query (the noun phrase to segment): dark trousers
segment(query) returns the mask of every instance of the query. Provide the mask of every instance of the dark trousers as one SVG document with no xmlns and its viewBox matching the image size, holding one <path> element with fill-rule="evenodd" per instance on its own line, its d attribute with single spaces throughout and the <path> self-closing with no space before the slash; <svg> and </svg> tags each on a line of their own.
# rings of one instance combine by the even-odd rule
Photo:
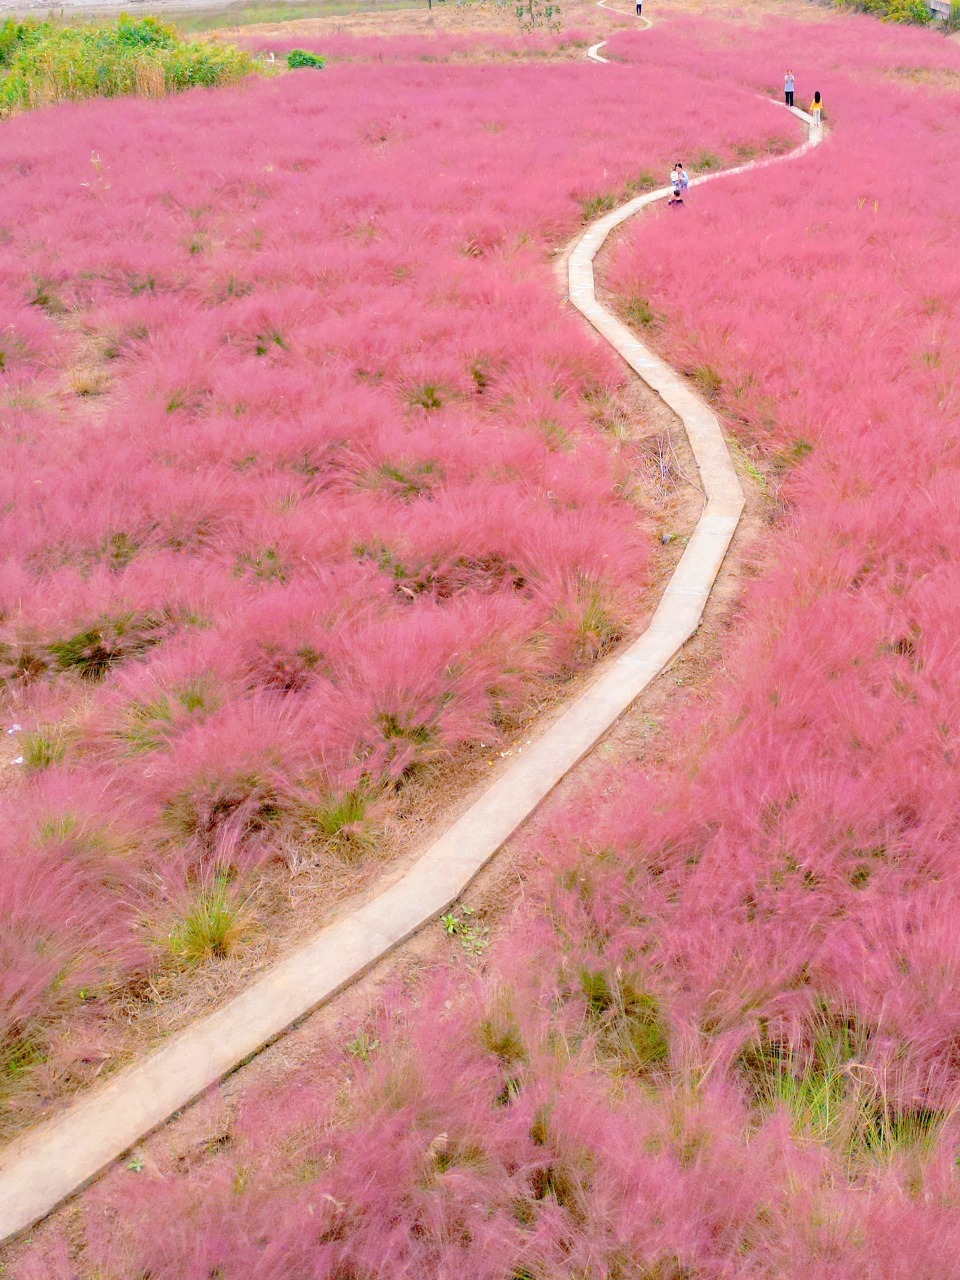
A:
<svg viewBox="0 0 960 1280">
<path fill-rule="evenodd" d="M 786 104 L 790 107 L 794 107 L 794 91 L 790 90 L 785 90 L 785 98 Z"/>
</svg>

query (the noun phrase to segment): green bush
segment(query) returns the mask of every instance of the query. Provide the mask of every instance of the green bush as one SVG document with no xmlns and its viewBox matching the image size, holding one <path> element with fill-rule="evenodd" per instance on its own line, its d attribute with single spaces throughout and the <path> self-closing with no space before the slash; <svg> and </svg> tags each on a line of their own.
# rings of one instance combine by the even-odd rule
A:
<svg viewBox="0 0 960 1280">
<path fill-rule="evenodd" d="M 299 48 L 289 51 L 287 58 L 288 67 L 292 69 L 307 67 L 323 68 L 325 62 L 325 57 Z"/>
<path fill-rule="evenodd" d="M 872 14 L 884 21 L 917 25 L 925 25 L 930 22 L 932 16 L 927 0 L 836 0 L 837 7 L 851 9 Z"/>
<path fill-rule="evenodd" d="M 198 85 L 209 86 L 237 83 L 256 68 L 251 55 L 233 46 L 183 41 L 174 27 L 150 16 L 138 20 L 122 14 L 114 24 L 69 25 L 54 20 L 8 19 L 0 25 L 0 110 L 27 109 L 69 99 L 130 94 L 157 96 Z"/>
</svg>

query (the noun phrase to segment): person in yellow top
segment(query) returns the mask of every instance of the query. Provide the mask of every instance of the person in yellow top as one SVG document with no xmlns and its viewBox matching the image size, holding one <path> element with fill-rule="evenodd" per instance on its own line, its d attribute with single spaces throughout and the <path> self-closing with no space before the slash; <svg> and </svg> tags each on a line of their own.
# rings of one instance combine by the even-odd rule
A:
<svg viewBox="0 0 960 1280">
<path fill-rule="evenodd" d="M 822 109 L 823 105 L 820 91 L 816 91 L 810 108 L 810 112 L 816 126 L 822 125 Z"/>
</svg>

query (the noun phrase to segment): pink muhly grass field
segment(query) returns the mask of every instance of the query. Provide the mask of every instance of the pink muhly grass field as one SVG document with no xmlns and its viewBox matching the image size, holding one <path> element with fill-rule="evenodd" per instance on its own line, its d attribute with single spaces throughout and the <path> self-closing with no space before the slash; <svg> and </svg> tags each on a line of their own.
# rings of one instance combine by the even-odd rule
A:
<svg viewBox="0 0 960 1280">
<path fill-rule="evenodd" d="M 306 44 L 322 53 L 329 63 L 352 62 L 403 63 L 422 62 L 489 61 L 493 59 L 528 60 L 550 57 L 569 59 L 595 40 L 596 36 L 583 30 L 572 28 L 559 31 L 535 31 L 513 34 L 496 31 L 460 35 L 446 34 L 398 34 L 373 39 L 367 36 L 325 32 L 314 36 L 290 35 L 280 30 L 268 36 L 257 34 L 255 28 L 239 35 L 239 43 L 255 52 L 284 54 Z"/>
<path fill-rule="evenodd" d="M 639 614 L 650 561 L 643 517 L 620 493 L 636 456 L 602 432 L 603 412 L 623 378 L 613 360 L 561 303 L 547 253 L 575 232 L 588 201 L 660 179 L 678 149 L 700 140 L 729 156 L 751 139 L 782 148 L 793 123 L 745 94 L 738 118 L 718 121 L 673 76 L 583 66 L 457 67 L 352 65 L 168 101 L 71 105 L 9 122 L 0 141 L 4 187 L 0 279 L 3 300 L 0 645 L 4 723 L 21 722 L 24 765 L 5 772 L 0 843 L 0 1033 L 13 1121 L 116 1058 L 115 1004 L 134 1018 L 157 998 L 156 970 L 198 958 L 183 923 L 220 913 L 213 958 L 242 942 L 228 915 L 249 916 L 266 863 L 326 858 L 351 875 L 368 845 L 353 839 L 413 772 L 467 747 L 497 742 L 543 681 L 562 679 L 606 650 Z M 660 132 L 633 127 L 644 101 L 671 123 Z"/>
<path fill-rule="evenodd" d="M 957 440 L 960 380 L 958 218 L 960 98 L 945 91 L 960 74 L 960 53 L 934 36 L 841 19 L 731 31 L 720 24 L 667 25 L 624 45 L 646 75 L 668 62 L 678 81 L 711 68 L 719 83 L 777 87 L 786 61 L 824 94 L 832 133 L 827 145 L 800 162 L 693 192 L 681 220 L 665 209 L 627 231 L 608 269 L 625 305 L 646 303 L 653 342 L 709 391 L 742 446 L 769 478 L 771 513 L 722 677 L 708 702 L 675 723 L 671 764 L 613 775 L 554 815 L 537 840 L 542 864 L 492 950 L 471 956 L 454 936 L 451 960 L 409 992 L 394 991 L 365 1025 L 345 1027 L 310 1066 L 231 1102 L 209 1099 L 198 1122 L 218 1154 L 156 1144 L 153 1172 L 118 1171 L 87 1196 L 83 1250 L 54 1231 L 27 1258 L 23 1277 L 124 1274 L 190 1278 L 470 1276 L 472 1280 L 804 1278 L 938 1280 L 955 1273 L 960 1244 L 957 1105 L 960 1100 L 960 886 L 958 786 L 960 461 Z"/>
</svg>

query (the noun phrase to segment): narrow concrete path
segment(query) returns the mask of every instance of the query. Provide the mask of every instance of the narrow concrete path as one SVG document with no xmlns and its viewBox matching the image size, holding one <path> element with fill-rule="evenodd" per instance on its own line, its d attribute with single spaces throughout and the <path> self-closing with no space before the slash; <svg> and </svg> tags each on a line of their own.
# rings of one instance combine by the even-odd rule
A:
<svg viewBox="0 0 960 1280">
<path fill-rule="evenodd" d="M 599 50 L 608 42 L 604 40 L 590 47 L 587 52 L 587 59 L 606 64 L 610 61 L 600 55 Z M 606 3 L 605 0 L 597 0 L 597 7 L 603 8 L 622 17 L 634 17 L 633 13 L 627 14 Z M 641 15 L 636 15 L 637 21 L 643 24 L 644 29 L 649 29 L 653 24 L 650 19 Z"/>
<path fill-rule="evenodd" d="M 151 1131 L 360 975 L 455 902 L 479 872 L 567 774 L 595 746 L 694 633 L 743 508 L 743 495 L 716 417 L 678 375 L 596 300 L 592 261 L 611 231 L 649 204 L 670 194 L 668 187 L 634 199 L 590 225 L 569 257 L 569 300 L 683 421 L 700 471 L 706 506 L 647 630 L 618 657 L 602 667 L 590 685 L 551 726 L 402 876 L 364 907 L 332 926 L 251 982 L 244 993 L 180 1033 L 166 1046 L 80 1099 L 61 1116 L 24 1134 L 3 1152 L 0 1168 L 0 1243 L 23 1232 L 88 1183 Z M 821 140 L 809 117 L 793 111 L 810 126 L 809 141 L 788 155 L 711 175 L 709 180 L 797 158 Z"/>
</svg>

